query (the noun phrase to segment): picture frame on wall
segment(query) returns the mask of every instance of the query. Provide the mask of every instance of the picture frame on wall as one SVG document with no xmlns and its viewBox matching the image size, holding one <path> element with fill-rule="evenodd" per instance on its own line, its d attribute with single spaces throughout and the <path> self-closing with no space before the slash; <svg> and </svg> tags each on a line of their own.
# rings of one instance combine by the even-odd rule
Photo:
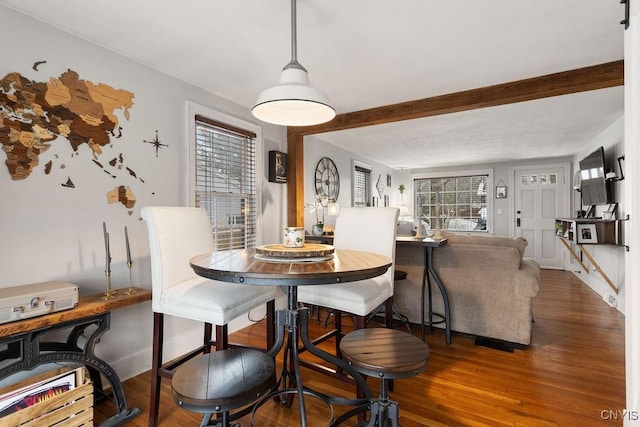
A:
<svg viewBox="0 0 640 427">
<path fill-rule="evenodd" d="M 577 244 L 588 243 L 598 243 L 597 233 L 595 224 L 577 224 Z"/>
<path fill-rule="evenodd" d="M 496 193 L 495 195 L 496 199 L 508 198 L 507 197 L 507 187 L 501 179 L 497 184 L 496 189 Z"/>
<path fill-rule="evenodd" d="M 287 182 L 287 154 L 283 152 L 275 151 L 269 151 L 268 178 L 269 182 L 279 183 L 283 183 L 283 184 Z"/>
<path fill-rule="evenodd" d="M 618 204 L 615 202 L 611 202 L 608 206 L 606 210 L 602 212 L 602 218 L 605 220 L 615 220 L 616 218 L 616 213 Z"/>
</svg>

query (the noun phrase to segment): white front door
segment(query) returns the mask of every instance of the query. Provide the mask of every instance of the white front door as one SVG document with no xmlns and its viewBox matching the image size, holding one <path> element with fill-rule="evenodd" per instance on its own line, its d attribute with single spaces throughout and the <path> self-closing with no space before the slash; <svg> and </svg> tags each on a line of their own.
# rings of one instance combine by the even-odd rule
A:
<svg viewBox="0 0 640 427">
<path fill-rule="evenodd" d="M 515 169 L 513 177 L 515 190 L 514 211 L 514 235 L 524 237 L 528 242 L 524 256 L 533 259 L 543 268 L 564 269 L 564 253 L 555 231 L 555 219 L 565 216 L 566 209 L 565 202 L 567 191 L 566 177 L 569 166 L 570 165 L 537 166 L 526 167 Z"/>
</svg>

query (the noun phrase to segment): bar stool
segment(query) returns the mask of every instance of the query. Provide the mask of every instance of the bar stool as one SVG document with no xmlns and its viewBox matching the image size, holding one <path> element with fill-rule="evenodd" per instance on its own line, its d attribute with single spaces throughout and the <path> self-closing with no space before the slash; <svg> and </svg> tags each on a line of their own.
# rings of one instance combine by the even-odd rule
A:
<svg viewBox="0 0 640 427">
<path fill-rule="evenodd" d="M 248 407 L 231 415 L 231 411 L 256 401 L 275 387 L 276 381 L 275 359 L 263 351 L 245 348 L 235 348 L 198 355 L 177 368 L 171 382 L 173 398 L 178 405 L 190 411 L 204 413 L 201 426 L 213 426 L 228 427 L 230 422 L 251 412 L 252 406 Z"/>
<path fill-rule="evenodd" d="M 425 370 L 430 351 L 428 346 L 420 339 L 404 332 L 385 328 L 368 328 L 354 331 L 346 335 L 341 341 L 340 346 L 343 358 L 363 375 L 380 378 L 380 394 L 378 399 L 370 401 L 367 405 L 359 407 L 347 412 L 336 420 L 332 425 L 338 425 L 354 415 L 360 414 L 370 407 L 371 416 L 367 426 L 389 425 L 397 427 L 399 415 L 398 402 L 391 400 L 388 395 L 387 381 L 414 376 Z"/>
</svg>

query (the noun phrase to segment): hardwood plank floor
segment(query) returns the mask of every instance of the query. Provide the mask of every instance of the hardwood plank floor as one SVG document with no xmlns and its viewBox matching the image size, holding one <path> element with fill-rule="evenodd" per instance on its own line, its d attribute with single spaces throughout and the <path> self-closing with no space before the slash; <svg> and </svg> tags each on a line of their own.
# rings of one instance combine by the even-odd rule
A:
<svg viewBox="0 0 640 427">
<path fill-rule="evenodd" d="M 426 371 L 418 376 L 397 381 L 390 397 L 400 403 L 400 421 L 403 426 L 573 426 L 622 425 L 621 414 L 617 420 L 603 419 L 602 411 L 618 411 L 625 408 L 624 315 L 609 306 L 594 292 L 570 272 L 542 270 L 543 286 L 534 303 L 535 322 L 533 326 L 532 344 L 527 349 L 517 349 L 511 353 L 474 345 L 474 337 L 453 334 L 452 345 L 447 346 L 441 329 L 426 337 L 431 353 Z M 161 400 L 160 426 L 198 426 L 201 417 L 180 408 L 173 402 L 169 382 L 164 380 Z M 150 373 L 146 372 L 124 382 L 128 404 L 142 409 L 143 414 L 127 425 L 146 427 Z M 300 425 L 294 408 L 285 408 L 269 402 L 257 412 L 257 426 L 277 426 Z M 303 368 L 305 385 L 325 393 L 352 397 L 353 386 Z M 263 342 L 264 325 L 258 324 L 234 333 L 231 341 L 256 344 Z M 308 398 L 309 426 L 327 425 L 327 409 L 316 400 Z M 95 407 L 95 422 L 99 423 L 116 411 L 109 401 Z M 326 331 L 312 320 L 311 330 L 314 337 Z M 336 406 L 336 415 L 344 412 L 347 408 Z M 241 420 L 243 426 L 251 425 L 246 417 Z M 378 381 L 371 379 L 370 383 L 374 388 Z M 414 326 L 414 333 L 419 336 L 419 328 Z M 346 317 L 342 323 L 351 325 Z"/>
</svg>

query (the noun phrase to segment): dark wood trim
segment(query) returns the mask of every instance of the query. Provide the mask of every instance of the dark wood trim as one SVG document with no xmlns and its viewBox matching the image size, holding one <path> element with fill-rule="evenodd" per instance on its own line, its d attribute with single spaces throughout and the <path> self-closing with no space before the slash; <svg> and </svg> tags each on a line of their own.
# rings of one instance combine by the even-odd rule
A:
<svg viewBox="0 0 640 427">
<path fill-rule="evenodd" d="M 607 63 L 475 89 L 379 107 L 338 115 L 331 121 L 315 126 L 288 128 L 287 137 L 287 149 L 290 156 L 288 177 L 291 181 L 287 193 L 288 226 L 304 226 L 304 196 L 303 144 L 304 136 L 413 119 L 534 100 L 544 98 L 613 87 L 624 85 L 624 61 L 620 60 Z"/>
<path fill-rule="evenodd" d="M 304 153 L 303 134 L 297 133 L 295 128 L 288 127 L 287 132 L 287 152 L 288 156 L 287 169 L 288 180 L 287 187 L 287 226 L 304 226 Z"/>
<path fill-rule="evenodd" d="M 255 139 L 257 135 L 256 133 L 242 128 L 237 127 L 221 122 L 211 119 L 201 115 L 196 115 L 195 120 L 218 128 L 223 129 L 229 132 L 237 134 L 248 138 Z"/>
</svg>

